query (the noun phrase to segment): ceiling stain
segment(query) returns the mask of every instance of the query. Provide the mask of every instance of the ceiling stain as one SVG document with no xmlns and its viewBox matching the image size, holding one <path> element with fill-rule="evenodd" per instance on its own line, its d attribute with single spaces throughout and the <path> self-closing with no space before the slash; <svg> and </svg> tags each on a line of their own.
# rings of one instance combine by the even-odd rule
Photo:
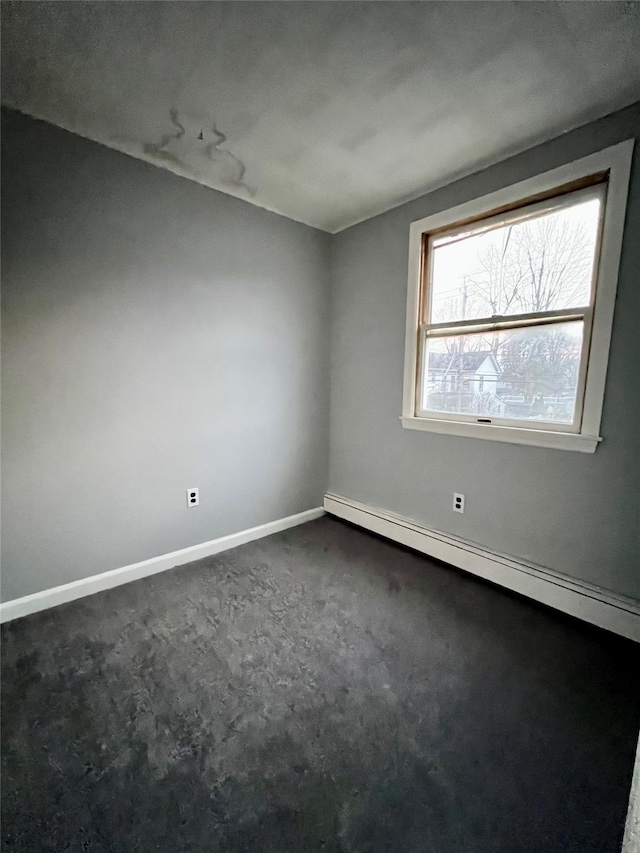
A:
<svg viewBox="0 0 640 853">
<path fill-rule="evenodd" d="M 193 175 L 205 175 L 210 178 L 214 177 L 225 184 L 242 190 L 252 197 L 257 191 L 243 180 L 247 169 L 241 159 L 228 150 L 220 147 L 227 141 L 226 135 L 218 130 L 215 123 L 208 126 L 191 117 L 179 114 L 173 107 L 169 112 L 170 119 L 175 128 L 174 132 L 163 135 L 159 142 L 148 142 L 143 145 L 144 153 L 160 161 L 171 164 Z"/>
<path fill-rule="evenodd" d="M 2 103 L 217 190 L 326 231 L 335 232 L 639 101 L 640 97 L 640 2 L 484 2 L 260 2 L 66 3 L 0 0 L 2 23 Z"/>
<path fill-rule="evenodd" d="M 186 163 L 185 163 L 168 148 L 174 141 L 182 138 L 186 133 L 185 128 L 178 122 L 176 110 L 170 109 L 170 116 L 171 120 L 178 129 L 178 132 L 163 135 L 159 143 L 147 143 L 143 144 L 143 151 L 147 154 L 155 158 L 169 162 L 180 167 L 180 168 L 190 170 Z"/>
</svg>

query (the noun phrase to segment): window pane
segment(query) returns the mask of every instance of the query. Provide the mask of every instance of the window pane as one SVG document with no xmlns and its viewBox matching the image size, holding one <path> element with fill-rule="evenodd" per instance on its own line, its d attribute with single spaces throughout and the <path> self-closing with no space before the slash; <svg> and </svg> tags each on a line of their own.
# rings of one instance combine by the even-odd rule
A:
<svg viewBox="0 0 640 853">
<path fill-rule="evenodd" d="M 499 315 L 509 315 L 585 306 L 589 303 L 601 200 L 593 198 L 562 209 L 472 236 L 453 239 L 445 235 L 435 240 L 431 252 L 431 317 L 426 321 L 434 323 Z"/>
<path fill-rule="evenodd" d="M 584 322 L 579 320 L 549 325 L 427 339 L 424 356 L 422 407 L 424 411 L 496 418 L 519 419 L 530 421 L 572 423 L 574 416 Z"/>
</svg>

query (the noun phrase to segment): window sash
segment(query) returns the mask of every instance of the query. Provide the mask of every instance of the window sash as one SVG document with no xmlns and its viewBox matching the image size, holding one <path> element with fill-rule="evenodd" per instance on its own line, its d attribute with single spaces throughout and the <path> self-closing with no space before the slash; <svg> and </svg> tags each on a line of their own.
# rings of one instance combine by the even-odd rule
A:
<svg viewBox="0 0 640 853">
<path fill-rule="evenodd" d="M 441 421 L 446 420 L 478 424 L 508 426 L 536 430 L 544 430 L 556 432 L 581 433 L 587 372 L 593 322 L 593 310 L 590 306 L 579 310 L 571 309 L 555 312 L 542 312 L 492 321 L 481 328 L 477 328 L 477 321 L 462 321 L 454 327 L 451 323 L 441 324 L 423 324 L 419 331 L 418 354 L 415 394 L 415 417 Z M 443 337 L 449 335 L 471 335 L 514 328 L 534 328 L 550 324 L 571 321 L 583 321 L 583 333 L 577 381 L 573 418 L 572 423 L 549 420 L 520 419 L 506 418 L 498 416 L 482 416 L 475 413 L 457 413 L 423 409 L 421 404 L 424 396 L 427 343 L 429 337 Z M 446 328 L 445 335 L 440 330 L 441 326 Z"/>
<path fill-rule="evenodd" d="M 556 194 L 541 201 L 531 203 L 524 199 L 521 205 L 506 212 L 483 217 L 473 222 L 455 224 L 443 230 L 424 234 L 421 284 L 421 327 L 425 325 L 437 325 L 430 323 L 433 291 L 432 281 L 433 265 L 431 258 L 433 252 L 440 245 L 448 245 L 499 228 L 515 224 L 560 210 L 596 198 L 600 200 L 600 205 L 596 244 L 594 254 L 589 303 L 593 307 L 597 285 L 597 277 L 608 186 L 608 175 L 594 175 L 594 184 L 581 189 L 563 193 L 560 187 L 556 190 Z M 453 326 L 467 321 L 461 318 L 455 321 L 446 321 L 445 325 Z M 554 314 L 566 309 L 559 309 L 541 313 Z M 515 313 L 506 317 L 520 317 L 525 315 Z"/>
</svg>

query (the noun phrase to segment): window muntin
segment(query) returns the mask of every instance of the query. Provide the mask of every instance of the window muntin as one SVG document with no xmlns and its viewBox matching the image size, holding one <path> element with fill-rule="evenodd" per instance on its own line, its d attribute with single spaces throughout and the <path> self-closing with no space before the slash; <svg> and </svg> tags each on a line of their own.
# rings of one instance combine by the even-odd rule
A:
<svg viewBox="0 0 640 853">
<path fill-rule="evenodd" d="M 558 193 L 551 198 L 467 224 L 423 236 L 423 275 L 415 415 L 419 417 L 572 432 L 578 432 L 580 428 L 595 292 L 598 255 L 607 184 L 598 177 L 598 183 L 576 192 Z"/>
</svg>

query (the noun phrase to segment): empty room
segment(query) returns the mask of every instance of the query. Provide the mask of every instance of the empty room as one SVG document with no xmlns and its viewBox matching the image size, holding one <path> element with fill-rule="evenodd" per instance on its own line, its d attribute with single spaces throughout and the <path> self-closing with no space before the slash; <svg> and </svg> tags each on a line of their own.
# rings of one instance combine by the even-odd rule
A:
<svg viewBox="0 0 640 853">
<path fill-rule="evenodd" d="M 249 2 L 2 0 L 2 299 L 1 846 L 10 853 L 640 853 L 640 2 L 340 2 Z"/>
</svg>

